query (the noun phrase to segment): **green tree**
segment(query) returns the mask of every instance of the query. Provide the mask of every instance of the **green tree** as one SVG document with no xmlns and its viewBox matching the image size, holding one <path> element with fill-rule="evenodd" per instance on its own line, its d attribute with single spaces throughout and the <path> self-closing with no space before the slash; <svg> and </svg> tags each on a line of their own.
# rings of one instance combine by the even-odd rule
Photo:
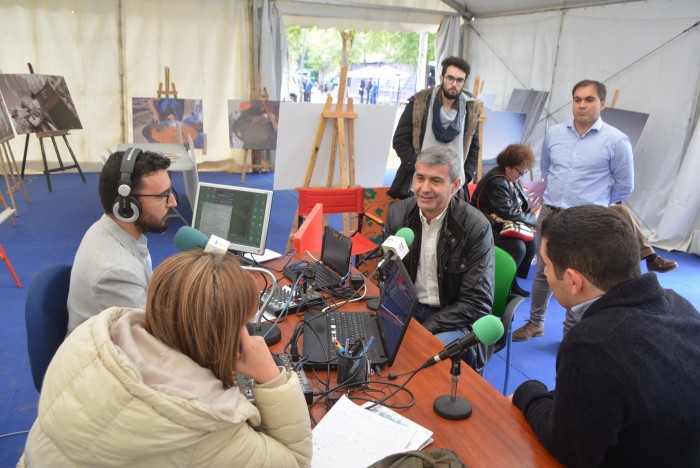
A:
<svg viewBox="0 0 700 468">
<path fill-rule="evenodd" d="M 334 28 L 322 29 L 313 27 L 303 28 L 297 26 L 287 27 L 287 38 L 290 63 L 294 63 L 297 67 L 301 66 L 300 59 L 303 47 L 305 52 L 304 68 L 317 73 L 325 71 L 338 69 L 342 58 L 342 41 L 339 31 Z M 372 62 L 379 62 L 400 64 L 417 65 L 420 38 L 418 33 L 394 33 L 365 30 L 366 31 L 354 31 L 354 37 L 350 54 L 350 62 L 357 64 Z M 430 34 L 428 44 L 428 60 L 434 60 L 434 42 L 435 34 Z M 304 48 L 304 35 L 307 41 Z"/>
</svg>

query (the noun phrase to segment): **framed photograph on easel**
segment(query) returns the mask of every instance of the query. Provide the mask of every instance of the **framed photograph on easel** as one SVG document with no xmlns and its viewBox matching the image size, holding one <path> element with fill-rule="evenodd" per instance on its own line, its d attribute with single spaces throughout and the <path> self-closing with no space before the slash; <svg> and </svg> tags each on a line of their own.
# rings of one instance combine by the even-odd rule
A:
<svg viewBox="0 0 700 468">
<path fill-rule="evenodd" d="M 64 78 L 56 75 L 22 74 L 1 74 L 0 79 L 0 89 L 13 121 L 16 133 L 21 134 L 52 132 L 76 129 L 82 129 L 82 125 Z"/>
<path fill-rule="evenodd" d="M 10 121 L 10 117 L 3 100 L 0 98 L 0 143 L 10 139 L 14 137 L 14 134 L 11 122 Z"/>
<path fill-rule="evenodd" d="M 228 100 L 230 147 L 257 150 L 275 150 L 277 146 L 278 118 L 280 102 L 267 100 Z"/>
<path fill-rule="evenodd" d="M 133 97 L 132 102 L 133 143 L 181 143 L 179 132 L 182 132 L 182 143 L 186 142 L 188 137 L 192 139 L 195 148 L 202 149 L 204 144 L 202 100 L 196 99 L 182 99 L 173 97 L 151 98 Z"/>
</svg>

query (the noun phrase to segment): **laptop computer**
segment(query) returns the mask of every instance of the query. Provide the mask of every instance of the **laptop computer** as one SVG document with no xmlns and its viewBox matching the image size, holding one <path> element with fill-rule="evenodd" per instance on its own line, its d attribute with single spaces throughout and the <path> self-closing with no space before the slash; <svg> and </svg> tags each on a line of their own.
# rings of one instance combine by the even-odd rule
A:
<svg viewBox="0 0 700 468">
<path fill-rule="evenodd" d="M 348 237 L 328 226 L 325 225 L 323 235 L 321 257 L 320 261 L 302 266 L 285 267 L 282 272 L 294 283 L 298 276 L 303 273 L 310 280 L 312 275 L 317 288 L 326 288 L 338 286 L 347 275 L 349 271 L 352 251 L 352 240 Z"/>
<path fill-rule="evenodd" d="M 366 344 L 374 335 L 375 339 L 367 352 L 371 365 L 392 365 L 398 353 L 399 348 L 418 302 L 415 287 L 401 260 L 394 260 L 390 273 L 384 284 L 377 312 L 306 312 L 303 345 L 303 355 L 310 359 L 305 365 L 318 368 L 336 367 L 337 350 L 334 344 L 334 339 L 344 345 L 347 337 L 351 343 L 360 338 Z M 352 319 L 358 329 L 354 330 L 344 322 Z"/>
</svg>

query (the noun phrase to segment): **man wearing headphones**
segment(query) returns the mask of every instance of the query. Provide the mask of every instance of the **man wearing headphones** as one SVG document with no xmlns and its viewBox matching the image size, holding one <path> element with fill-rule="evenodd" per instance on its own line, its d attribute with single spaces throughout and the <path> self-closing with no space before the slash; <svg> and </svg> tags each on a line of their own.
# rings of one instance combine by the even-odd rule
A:
<svg viewBox="0 0 700 468">
<path fill-rule="evenodd" d="M 152 274 L 152 264 L 145 234 L 149 232 L 161 233 L 167 230 L 169 209 L 177 205 L 167 170 L 170 164 L 169 159 L 157 153 L 132 148 L 124 152 L 113 153 L 106 162 L 100 175 L 98 187 L 101 202 L 105 212 L 100 219 L 89 228 L 82 240 L 75 257 L 72 270 L 68 300 L 68 334 L 87 319 L 112 306 L 132 307 L 141 308 L 145 306 L 147 284 Z"/>
</svg>

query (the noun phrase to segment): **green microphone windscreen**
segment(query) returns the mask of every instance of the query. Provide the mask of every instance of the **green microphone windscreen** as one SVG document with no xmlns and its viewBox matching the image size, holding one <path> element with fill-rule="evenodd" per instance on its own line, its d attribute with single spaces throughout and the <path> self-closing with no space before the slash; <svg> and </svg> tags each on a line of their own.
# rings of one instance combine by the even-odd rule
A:
<svg viewBox="0 0 700 468">
<path fill-rule="evenodd" d="M 474 322 L 472 329 L 474 333 L 481 343 L 488 345 L 494 344 L 495 342 L 499 340 L 504 333 L 504 328 L 500 319 L 492 315 L 487 315 Z"/>
<path fill-rule="evenodd" d="M 414 232 L 409 228 L 405 227 L 403 227 L 397 231 L 395 235 L 399 237 L 403 238 L 406 243 L 407 246 L 410 247 L 414 240 L 415 236 Z"/>
<path fill-rule="evenodd" d="M 198 230 L 188 226 L 183 226 L 176 233 L 173 243 L 176 248 L 181 251 L 186 251 L 198 248 L 203 249 L 205 248 L 209 240 L 207 236 Z"/>
</svg>

